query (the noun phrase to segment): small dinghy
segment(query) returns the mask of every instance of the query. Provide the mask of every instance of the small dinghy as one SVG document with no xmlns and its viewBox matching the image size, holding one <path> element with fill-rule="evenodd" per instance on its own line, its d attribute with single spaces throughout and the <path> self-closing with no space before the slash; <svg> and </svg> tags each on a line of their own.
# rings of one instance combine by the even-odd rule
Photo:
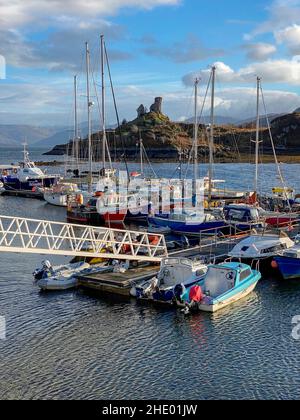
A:
<svg viewBox="0 0 300 420">
<path fill-rule="evenodd" d="M 239 263 L 224 263 L 222 264 L 209 266 L 207 273 L 202 281 L 191 287 L 187 288 L 181 297 L 181 301 L 177 302 L 179 306 L 185 305 L 184 312 L 187 314 L 194 310 L 198 310 L 206 312 L 215 312 L 249 295 L 255 288 L 258 282 L 261 278 L 260 272 L 253 270 L 247 265 Z"/>
<path fill-rule="evenodd" d="M 76 275 L 89 271 L 91 268 L 90 264 L 82 262 L 73 264 L 70 264 L 53 267 L 49 261 L 43 261 L 42 268 L 36 270 L 33 274 L 36 284 L 43 290 L 51 290 L 53 291 L 66 290 L 74 288 L 77 286 L 77 282 Z"/>
<path fill-rule="evenodd" d="M 162 261 L 160 271 L 158 276 L 139 285 L 134 286 L 131 291 L 131 296 L 138 298 L 136 299 L 157 302 L 159 303 L 172 304 L 177 296 L 181 296 L 180 295 L 184 287 L 189 287 L 200 281 L 207 271 L 207 265 L 200 261 L 193 261 L 188 259 L 178 258 L 169 258 Z"/>
</svg>

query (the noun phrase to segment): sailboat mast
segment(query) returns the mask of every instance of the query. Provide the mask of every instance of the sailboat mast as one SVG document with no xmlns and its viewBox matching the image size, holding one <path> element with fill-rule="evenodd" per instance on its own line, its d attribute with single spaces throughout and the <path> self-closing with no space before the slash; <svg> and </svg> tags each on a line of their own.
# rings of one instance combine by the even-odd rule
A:
<svg viewBox="0 0 300 420">
<path fill-rule="evenodd" d="M 74 78 L 74 138 L 77 139 L 78 139 L 78 122 L 77 101 L 77 75 L 75 75 Z"/>
<path fill-rule="evenodd" d="M 87 84 L 87 96 L 88 118 L 88 151 L 89 169 L 88 184 L 89 192 L 92 192 L 92 145 L 91 124 L 91 110 L 92 104 L 90 96 L 90 54 L 89 45 L 87 41 L 86 43 L 86 62 Z"/>
<path fill-rule="evenodd" d="M 210 127 L 209 152 L 209 182 L 208 201 L 210 204 L 212 197 L 212 190 L 213 170 L 214 147 L 214 126 L 215 120 L 214 122 L 215 116 L 214 117 L 215 99 L 215 85 L 216 67 L 214 66 L 212 67 L 211 88 L 211 106 Z"/>
<path fill-rule="evenodd" d="M 258 187 L 259 167 L 259 154 L 260 134 L 260 115 L 259 111 L 260 97 L 260 90 L 261 78 L 257 77 L 257 107 L 256 112 L 257 110 L 256 116 L 257 114 L 256 123 L 256 132 L 255 153 L 255 174 L 254 191 L 257 196 L 258 191 Z"/>
<path fill-rule="evenodd" d="M 79 157 L 79 139 L 78 120 L 78 105 L 77 96 L 78 90 L 77 85 L 77 75 L 75 75 L 74 78 L 74 140 L 75 156 L 76 162 L 78 165 Z"/>
<path fill-rule="evenodd" d="M 196 182 L 198 178 L 198 132 L 199 128 L 198 123 L 198 90 L 199 80 L 200 79 L 196 78 L 195 83 L 195 90 L 194 115 L 194 165 L 194 180 L 196 184 Z"/>
<path fill-rule="evenodd" d="M 106 101 L 105 94 L 105 50 L 104 39 L 104 35 L 101 35 L 101 64 L 102 94 L 102 130 L 103 136 L 102 149 L 102 153 L 103 169 L 107 168 L 106 167 L 106 147 L 107 143 L 106 130 L 106 118 L 105 116 L 106 112 L 105 99 Z"/>
<path fill-rule="evenodd" d="M 142 176 L 144 172 L 143 155 L 143 140 L 141 135 L 141 131 L 140 134 L 140 164 L 141 174 Z"/>
</svg>

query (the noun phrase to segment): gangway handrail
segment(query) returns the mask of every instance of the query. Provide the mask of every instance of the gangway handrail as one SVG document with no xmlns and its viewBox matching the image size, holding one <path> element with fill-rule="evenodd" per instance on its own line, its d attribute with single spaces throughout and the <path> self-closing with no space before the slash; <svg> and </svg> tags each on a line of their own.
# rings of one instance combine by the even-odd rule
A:
<svg viewBox="0 0 300 420">
<path fill-rule="evenodd" d="M 138 261 L 153 262 L 159 263 L 164 258 L 168 256 L 168 253 L 164 235 L 154 234 L 144 232 L 100 227 L 88 226 L 52 221 L 6 216 L 0 216 L 0 252 L 11 252 L 50 255 L 56 255 L 90 257 L 100 257 L 104 259 L 114 259 Z M 154 236 L 156 241 L 151 241 Z"/>
</svg>

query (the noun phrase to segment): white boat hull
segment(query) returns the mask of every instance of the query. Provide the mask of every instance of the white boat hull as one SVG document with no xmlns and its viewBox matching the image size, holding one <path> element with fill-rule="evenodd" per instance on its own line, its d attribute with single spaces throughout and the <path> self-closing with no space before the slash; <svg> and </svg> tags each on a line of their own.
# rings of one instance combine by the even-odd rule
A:
<svg viewBox="0 0 300 420">
<path fill-rule="evenodd" d="M 67 207 L 68 204 L 67 195 L 56 194 L 44 193 L 44 198 L 46 202 L 52 205 L 60 207 Z"/>
<path fill-rule="evenodd" d="M 40 289 L 46 291 L 60 291 L 72 289 L 77 287 L 77 280 L 76 278 L 66 279 L 53 279 L 49 278 L 51 279 L 43 279 L 38 281 L 37 284 Z"/>
<path fill-rule="evenodd" d="M 221 301 L 217 304 L 211 305 L 205 305 L 203 304 L 199 305 L 199 310 L 201 311 L 213 313 L 218 311 L 232 304 L 249 295 L 255 288 L 258 282 L 257 282 L 255 283 L 254 283 L 246 289 L 242 291 L 234 296 L 227 299 L 223 301 Z"/>
</svg>

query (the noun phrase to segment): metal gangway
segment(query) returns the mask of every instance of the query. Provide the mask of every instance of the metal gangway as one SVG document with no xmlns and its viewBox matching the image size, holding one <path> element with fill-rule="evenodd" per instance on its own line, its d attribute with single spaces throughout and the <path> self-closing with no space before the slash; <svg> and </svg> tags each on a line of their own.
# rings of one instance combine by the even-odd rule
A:
<svg viewBox="0 0 300 420">
<path fill-rule="evenodd" d="M 142 232 L 124 230 L 101 227 L 86 226 L 48 221 L 5 216 L 0 216 L 0 252 L 20 253 L 77 257 L 110 259 L 134 261 L 152 262 L 156 263 L 168 256 L 167 248 L 164 236 Z"/>
</svg>

